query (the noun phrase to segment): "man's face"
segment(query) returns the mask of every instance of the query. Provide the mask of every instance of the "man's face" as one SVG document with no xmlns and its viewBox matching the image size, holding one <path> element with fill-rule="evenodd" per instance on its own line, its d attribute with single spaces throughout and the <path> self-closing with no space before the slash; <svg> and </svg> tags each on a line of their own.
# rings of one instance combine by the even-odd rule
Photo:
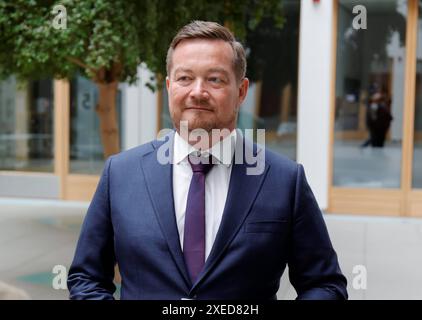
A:
<svg viewBox="0 0 422 320">
<path fill-rule="evenodd" d="M 176 129 L 180 132 L 180 121 L 188 121 L 189 131 L 201 128 L 209 132 L 213 129 L 226 129 L 233 130 L 236 126 L 237 112 L 246 95 L 249 83 L 246 78 L 237 83 L 232 63 L 234 55 L 233 50 L 229 43 L 221 40 L 195 39 L 183 40 L 178 44 L 173 53 L 170 73 L 167 77 L 166 82 L 169 98 L 169 107 L 171 116 Z"/>
</svg>

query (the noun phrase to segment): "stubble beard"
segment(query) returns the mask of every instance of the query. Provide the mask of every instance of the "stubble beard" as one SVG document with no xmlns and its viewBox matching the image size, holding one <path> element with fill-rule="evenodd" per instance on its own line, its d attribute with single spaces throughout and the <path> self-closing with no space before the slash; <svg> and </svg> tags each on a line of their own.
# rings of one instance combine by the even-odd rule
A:
<svg viewBox="0 0 422 320">
<path fill-rule="evenodd" d="M 236 127 L 237 119 L 239 110 L 239 106 L 233 110 L 233 114 L 230 118 L 223 122 L 219 122 L 217 118 L 206 119 L 201 117 L 200 115 L 194 118 L 193 117 L 189 119 L 184 119 L 181 114 L 174 114 L 176 113 L 171 114 L 172 119 L 174 127 L 180 132 L 180 125 L 181 121 L 188 121 L 188 131 L 190 132 L 197 129 L 202 129 L 209 133 L 214 129 L 232 129 Z"/>
</svg>

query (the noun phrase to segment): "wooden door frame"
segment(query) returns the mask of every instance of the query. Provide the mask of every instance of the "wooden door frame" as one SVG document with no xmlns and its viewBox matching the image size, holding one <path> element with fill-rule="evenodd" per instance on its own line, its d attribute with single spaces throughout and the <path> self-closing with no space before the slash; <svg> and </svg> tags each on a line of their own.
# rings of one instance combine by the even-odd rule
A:
<svg viewBox="0 0 422 320">
<path fill-rule="evenodd" d="M 55 146 L 54 153 L 55 174 L 60 178 L 60 199 L 66 200 L 89 201 L 91 200 L 99 180 L 99 175 L 75 174 L 70 174 L 70 123 L 70 84 L 68 80 L 59 79 L 54 80 L 54 103 L 55 107 L 54 126 L 54 142 Z"/>
<path fill-rule="evenodd" d="M 69 137 L 69 104 L 70 94 L 69 81 L 62 79 L 54 79 L 54 147 L 54 173 L 59 177 L 60 185 L 60 192 L 59 190 L 60 199 L 66 199 L 66 189 L 67 185 L 66 180 L 69 169 L 69 145 L 68 141 Z"/>
</svg>

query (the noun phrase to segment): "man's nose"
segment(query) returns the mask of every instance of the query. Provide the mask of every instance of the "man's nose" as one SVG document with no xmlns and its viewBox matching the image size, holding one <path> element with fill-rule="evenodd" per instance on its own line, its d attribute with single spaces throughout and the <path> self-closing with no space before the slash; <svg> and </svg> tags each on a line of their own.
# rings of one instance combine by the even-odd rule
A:
<svg viewBox="0 0 422 320">
<path fill-rule="evenodd" d="M 206 99 L 209 97 L 208 93 L 206 89 L 205 82 L 201 79 L 197 79 L 194 83 L 191 92 L 191 96 L 195 98 L 202 99 Z"/>
</svg>

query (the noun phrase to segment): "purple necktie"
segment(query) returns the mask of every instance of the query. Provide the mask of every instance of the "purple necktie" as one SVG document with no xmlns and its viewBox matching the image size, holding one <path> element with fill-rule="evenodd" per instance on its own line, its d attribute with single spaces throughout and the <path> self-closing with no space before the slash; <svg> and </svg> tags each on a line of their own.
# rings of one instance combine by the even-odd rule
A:
<svg viewBox="0 0 422 320">
<path fill-rule="evenodd" d="M 185 217 L 184 234 L 183 250 L 185 261 L 193 284 L 205 263 L 205 179 L 206 175 L 212 167 L 211 157 L 205 160 L 204 163 L 199 163 L 199 158 L 194 159 L 197 160 L 192 162 L 189 155 L 188 160 L 191 166 L 193 173 L 188 193 Z"/>
</svg>

